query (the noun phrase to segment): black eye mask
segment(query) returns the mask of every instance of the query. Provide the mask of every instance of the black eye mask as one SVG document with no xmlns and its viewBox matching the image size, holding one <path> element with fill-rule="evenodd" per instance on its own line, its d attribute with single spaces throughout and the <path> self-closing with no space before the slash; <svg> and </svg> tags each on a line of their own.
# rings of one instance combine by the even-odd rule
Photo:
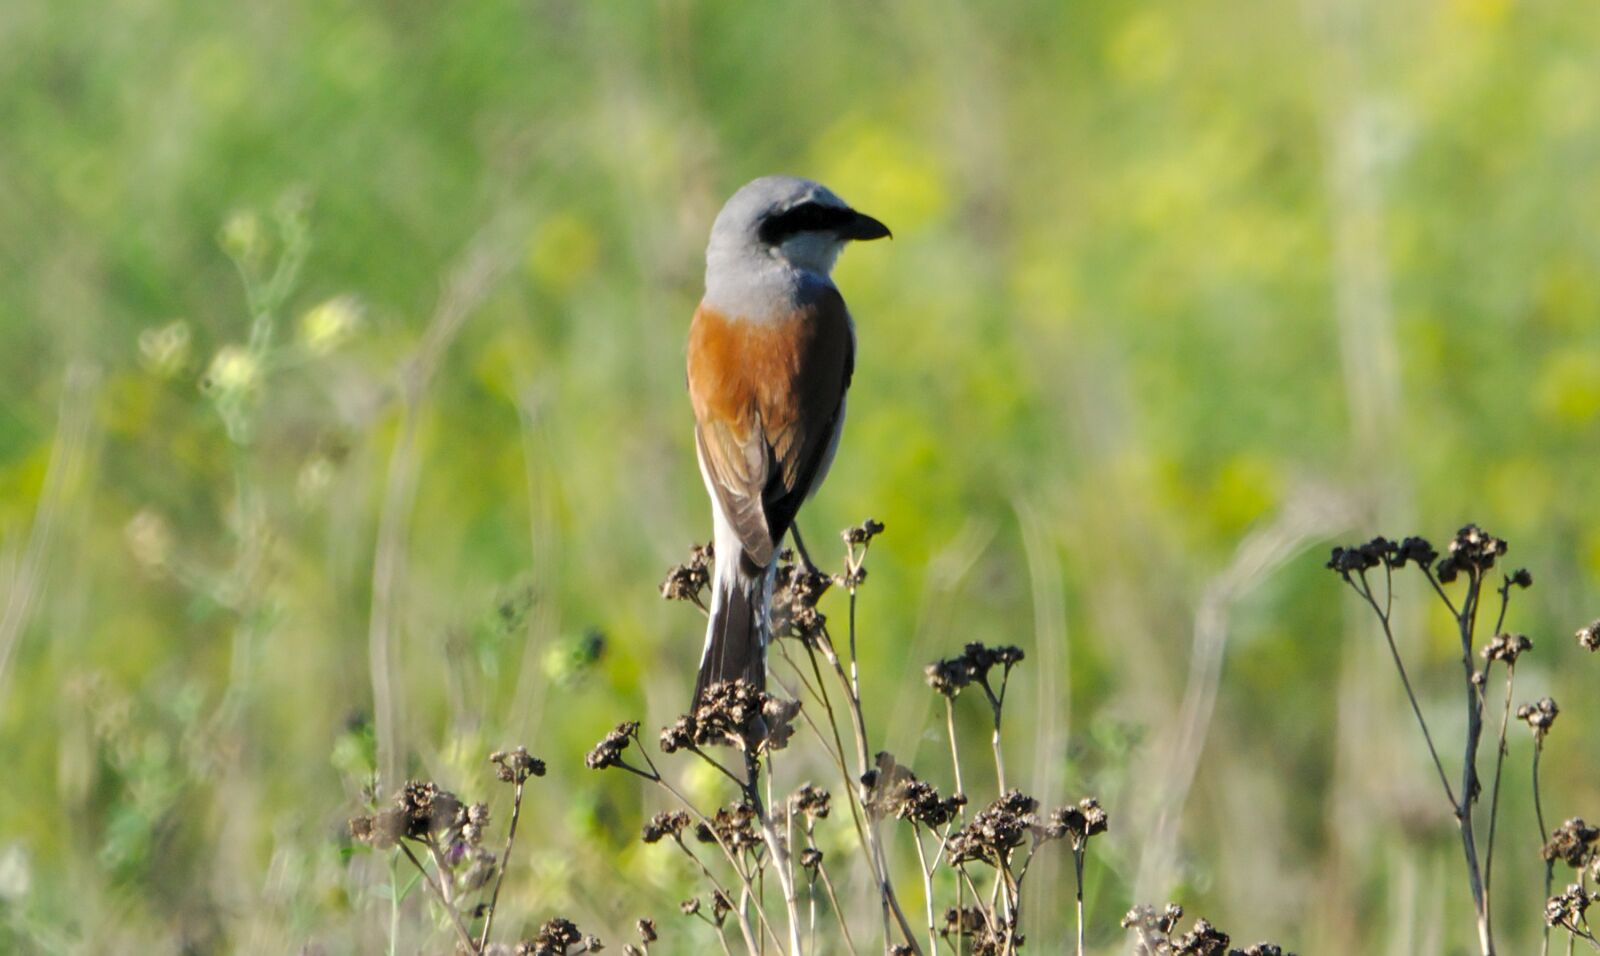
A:
<svg viewBox="0 0 1600 956">
<path fill-rule="evenodd" d="M 852 226 L 860 216 L 850 209 L 807 201 L 780 212 L 770 214 L 761 221 L 758 234 L 761 241 L 769 245 L 778 245 L 790 237 L 803 232 L 841 232 Z"/>
</svg>

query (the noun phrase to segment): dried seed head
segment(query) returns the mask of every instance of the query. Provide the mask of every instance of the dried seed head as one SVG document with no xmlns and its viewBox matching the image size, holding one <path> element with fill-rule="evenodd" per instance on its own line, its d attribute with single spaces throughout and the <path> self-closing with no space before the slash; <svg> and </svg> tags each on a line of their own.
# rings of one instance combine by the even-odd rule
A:
<svg viewBox="0 0 1600 956">
<path fill-rule="evenodd" d="M 734 908 L 732 901 L 722 890 L 714 890 L 713 895 L 712 917 L 714 923 L 720 927 Z"/>
<path fill-rule="evenodd" d="M 1008 859 L 1012 850 L 1021 845 L 1028 834 L 1039 825 L 1034 813 L 1037 807 L 1037 801 L 1013 789 L 982 810 L 967 825 L 948 838 L 946 846 L 952 863 L 975 861 L 996 865 Z"/>
<path fill-rule="evenodd" d="M 1108 826 L 1108 816 L 1095 798 L 1084 798 L 1076 805 L 1063 806 L 1053 811 L 1046 829 L 1047 836 L 1051 838 L 1069 838 L 1075 851 L 1081 851 L 1090 837 L 1105 832 Z"/>
<path fill-rule="evenodd" d="M 658 940 L 657 928 L 654 919 L 642 918 L 637 921 L 636 926 L 637 931 L 642 941 L 647 944 Z"/>
<path fill-rule="evenodd" d="M 683 811 L 664 812 L 656 814 L 643 828 L 643 841 L 648 844 L 654 844 L 667 837 L 677 838 L 691 822 L 689 815 Z"/>
<path fill-rule="evenodd" d="M 587 768 L 599 770 L 623 765 L 622 754 L 628 747 L 631 740 L 637 736 L 639 725 L 636 721 L 628 721 L 619 724 L 611 731 L 586 755 L 585 761 Z"/>
<path fill-rule="evenodd" d="M 711 544 L 693 547 L 689 560 L 670 569 L 660 588 L 661 595 L 667 600 L 684 600 L 705 607 L 701 595 L 710 586 L 713 549 Z"/>
<path fill-rule="evenodd" d="M 1541 741 L 1550 729 L 1559 713 L 1559 709 L 1555 701 L 1547 696 L 1532 704 L 1525 704 L 1518 707 L 1516 714 L 1519 720 L 1526 721 L 1537 740 Z"/>
<path fill-rule="evenodd" d="M 496 776 L 502 781 L 515 784 L 523 784 L 530 776 L 541 777 L 547 772 L 544 761 L 530 755 L 524 746 L 519 746 L 511 751 L 495 751 L 489 755 L 489 760 L 496 765 Z"/>
<path fill-rule="evenodd" d="M 1585 914 L 1594 898 L 1581 884 L 1570 884 L 1564 892 L 1547 900 L 1545 911 L 1545 920 L 1547 925 L 1561 927 L 1578 933 L 1585 922 Z"/>
<path fill-rule="evenodd" d="M 868 517 L 862 524 L 844 529 L 841 533 L 841 537 L 847 545 L 865 544 L 884 531 L 886 527 L 880 522 Z"/>
<path fill-rule="evenodd" d="M 1464 571 L 1470 575 L 1479 575 L 1494 567 L 1496 560 L 1507 552 L 1508 546 L 1505 541 L 1488 534 L 1475 525 L 1469 524 L 1460 530 L 1450 544 L 1444 557 L 1440 559 L 1436 567 L 1436 574 L 1441 582 L 1448 583 Z"/>
<path fill-rule="evenodd" d="M 1502 633 L 1490 641 L 1482 650 L 1482 656 L 1488 661 L 1502 661 L 1508 664 L 1513 664 L 1523 651 L 1531 649 L 1532 643 L 1529 638 L 1521 634 Z"/>
<path fill-rule="evenodd" d="M 1589 862 L 1593 845 L 1600 836 L 1600 828 L 1588 826 L 1583 819 L 1574 817 L 1566 821 L 1554 830 L 1542 852 L 1543 858 L 1548 861 L 1560 859 L 1573 868 L 1580 868 Z"/>
<path fill-rule="evenodd" d="M 1591 652 L 1600 650 L 1600 619 L 1578 630 L 1575 636 L 1581 646 Z"/>
<path fill-rule="evenodd" d="M 825 789 L 816 787 L 807 781 L 788 799 L 792 813 L 804 813 L 810 823 L 827 817 L 831 809 L 831 794 Z"/>
</svg>

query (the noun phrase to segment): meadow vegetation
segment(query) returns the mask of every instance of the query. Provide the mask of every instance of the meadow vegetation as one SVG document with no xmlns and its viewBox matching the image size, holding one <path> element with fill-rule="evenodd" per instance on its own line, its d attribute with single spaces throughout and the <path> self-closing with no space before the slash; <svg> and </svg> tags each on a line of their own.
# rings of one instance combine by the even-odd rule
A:
<svg viewBox="0 0 1600 956">
<path fill-rule="evenodd" d="M 431 952 L 496 943 L 697 953 L 727 943 L 871 952 L 888 942 L 928 951 L 999 925 L 1037 952 L 1145 952 L 1271 939 L 1300 953 L 1414 954 L 1588 948 L 1600 740 L 1586 732 L 1600 601 L 1600 232 L 1600 24 L 1583 5 L 1467 0 L 933 5 L 479 2 L 27 0 L 0 5 L 0 748 L 0 952 Z M 895 241 L 847 251 L 836 274 L 857 317 L 859 352 L 843 444 L 829 483 L 799 517 L 809 542 L 880 517 L 866 580 L 860 541 L 816 547 L 826 582 L 786 571 L 790 627 L 824 615 L 837 670 L 817 634 L 785 637 L 761 723 L 795 730 L 780 752 L 739 745 L 752 702 L 730 687 L 721 739 L 662 754 L 658 734 L 685 713 L 704 624 L 688 603 L 661 600 L 662 572 L 710 533 L 684 392 L 683 347 L 711 217 L 735 186 L 775 170 L 815 177 L 894 228 Z M 1513 547 L 1449 583 L 1418 548 L 1375 532 L 1458 529 L 1471 519 Z M 667 579 L 669 597 L 695 594 L 703 552 Z M 989 842 L 950 842 L 992 810 Z"/>
</svg>

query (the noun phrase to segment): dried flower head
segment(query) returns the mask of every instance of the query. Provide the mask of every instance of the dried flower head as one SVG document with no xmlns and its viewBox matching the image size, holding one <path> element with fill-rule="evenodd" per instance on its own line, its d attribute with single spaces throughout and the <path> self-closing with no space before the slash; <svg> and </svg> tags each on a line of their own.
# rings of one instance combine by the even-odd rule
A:
<svg viewBox="0 0 1600 956">
<path fill-rule="evenodd" d="M 1537 740 L 1541 741 L 1550 729 L 1559 713 L 1559 708 L 1553 699 L 1547 696 L 1531 704 L 1524 704 L 1519 706 L 1516 713 L 1517 718 L 1527 723 Z"/>
<path fill-rule="evenodd" d="M 885 530 L 884 524 L 869 517 L 859 525 L 844 529 L 841 533 L 842 540 L 848 545 L 866 544 Z"/>
<path fill-rule="evenodd" d="M 1531 649 L 1532 641 L 1523 634 L 1502 633 L 1491 640 L 1482 650 L 1482 656 L 1488 661 L 1502 661 L 1508 664 L 1514 664 L 1522 652 Z"/>
<path fill-rule="evenodd" d="M 831 576 L 796 562 L 792 552 L 786 549 L 782 554 L 774 583 L 773 606 L 773 634 L 779 637 L 793 637 L 812 643 L 822 632 L 826 624 L 826 617 L 817 607 L 822 596 L 834 582 Z"/>
<path fill-rule="evenodd" d="M 1038 823 L 1034 813 L 1037 808 L 1037 801 L 1013 789 L 981 810 L 969 824 L 948 838 L 947 849 L 952 863 L 979 861 L 995 865 L 1009 858 L 1011 851 L 1022 844 L 1028 833 L 1035 829 Z"/>
<path fill-rule="evenodd" d="M 1051 838 L 1069 838 L 1074 851 L 1081 851 L 1090 837 L 1106 832 L 1108 825 L 1108 815 L 1095 798 L 1083 798 L 1077 805 L 1066 805 L 1053 811 L 1046 829 L 1047 836 Z"/>
<path fill-rule="evenodd" d="M 700 912 L 701 906 L 700 900 L 696 897 L 687 899 L 680 903 L 680 912 L 686 916 L 692 916 L 696 915 Z"/>
<path fill-rule="evenodd" d="M 972 676 L 964 656 L 954 658 L 942 659 L 926 665 L 924 670 L 927 682 L 936 692 L 947 698 L 954 698 L 969 684 Z"/>
<path fill-rule="evenodd" d="M 1533 578 L 1531 572 L 1526 568 L 1519 568 L 1510 575 L 1507 580 L 1509 585 L 1515 586 L 1524 589 L 1531 588 L 1533 584 Z"/>
<path fill-rule="evenodd" d="M 1333 547 L 1326 567 L 1346 577 L 1385 565 L 1399 566 L 1404 563 L 1401 546 L 1380 536 L 1360 545 Z M 1407 543 L 1417 541 L 1421 543 L 1420 547 L 1413 545 L 1415 553 L 1435 554 L 1423 539 L 1407 539 Z"/>
<path fill-rule="evenodd" d="M 667 600 L 682 600 L 691 602 L 705 610 L 706 606 L 701 596 L 710 584 L 711 566 L 714 552 L 711 543 L 703 546 L 697 545 L 692 548 L 689 560 L 670 569 L 660 588 L 661 595 Z"/>
<path fill-rule="evenodd" d="M 1561 927 L 1573 932 L 1586 931 L 1582 929 L 1585 923 L 1585 912 L 1595 898 L 1580 884 L 1570 884 L 1564 892 L 1549 899 L 1545 907 L 1545 921 L 1548 926 Z"/>
<path fill-rule="evenodd" d="M 677 839 L 692 820 L 685 811 L 664 811 L 657 814 L 643 826 L 642 841 L 651 845 L 667 837 Z"/>
<path fill-rule="evenodd" d="M 555 917 L 543 924 L 533 941 L 520 942 L 514 951 L 518 956 L 564 956 L 575 947 L 586 943 L 584 936 L 577 926 L 569 920 L 561 917 Z"/>
<path fill-rule="evenodd" d="M 692 713 L 681 717 L 675 724 L 664 729 L 661 735 L 661 748 L 665 753 L 717 744 L 731 744 L 748 753 L 782 749 L 793 734 L 792 722 L 800 709 L 800 702 L 775 697 L 757 689 L 755 685 L 742 679 L 718 682 L 706 688 Z"/>
<path fill-rule="evenodd" d="M 790 813 L 800 813 L 806 816 L 808 823 L 813 823 L 817 820 L 827 818 L 831 809 L 831 795 L 828 790 L 814 786 L 807 781 L 789 799 Z"/>
<path fill-rule="evenodd" d="M 721 889 L 713 891 L 712 919 L 714 923 L 720 927 L 734 908 L 732 901 Z"/>
<path fill-rule="evenodd" d="M 1169 903 L 1162 911 L 1149 904 L 1140 904 L 1133 907 L 1122 919 L 1120 924 L 1124 930 L 1140 930 L 1167 936 L 1176 928 L 1177 922 L 1183 915 L 1183 908 L 1175 903 Z"/>
<path fill-rule="evenodd" d="M 753 850 L 764 843 L 757 827 L 757 816 L 754 809 L 742 803 L 735 803 L 718 809 L 707 821 L 697 824 L 695 833 L 698 840 L 704 844 L 719 843 L 730 852 Z"/>
<path fill-rule="evenodd" d="M 658 940 L 657 926 L 653 919 L 646 918 L 642 918 L 637 921 L 636 926 L 638 934 L 643 942 L 647 944 Z"/>
<path fill-rule="evenodd" d="M 1190 931 L 1175 941 L 1175 953 L 1185 956 L 1227 956 L 1230 939 L 1229 935 L 1214 926 L 1205 918 L 1198 918 Z"/>
<path fill-rule="evenodd" d="M 1476 576 L 1494 567 L 1496 560 L 1507 552 L 1508 546 L 1504 540 L 1490 535 L 1474 524 L 1469 524 L 1459 531 L 1448 547 L 1445 556 L 1439 560 L 1435 570 L 1439 580 L 1444 583 L 1452 582 L 1462 571 Z"/>
<path fill-rule="evenodd" d="M 524 746 L 519 746 L 511 751 L 495 751 L 489 755 L 489 760 L 497 766 L 496 773 L 499 780 L 522 785 L 530 776 L 541 777 L 547 772 L 544 761 L 530 755 Z"/>
<path fill-rule="evenodd" d="M 1583 819 L 1574 817 L 1566 821 L 1554 830 L 1542 851 L 1543 858 L 1548 861 L 1561 860 L 1574 868 L 1582 868 L 1589 860 L 1593 845 L 1600 836 L 1600 829 L 1587 825 Z"/>
<path fill-rule="evenodd" d="M 634 721 L 627 721 L 619 724 L 611 731 L 586 755 L 585 762 L 588 769 L 599 770 L 623 765 L 622 754 L 637 735 L 639 724 Z"/>
<path fill-rule="evenodd" d="M 1591 652 L 1600 650 L 1600 619 L 1578 630 L 1575 635 L 1577 640 L 1582 647 Z"/>
<path fill-rule="evenodd" d="M 877 815 L 892 816 L 931 828 L 942 826 L 955 818 L 967 801 L 964 795 L 956 794 L 944 799 L 934 786 L 917 778 L 909 769 L 895 763 L 893 757 L 885 752 L 878 755 L 878 771 L 874 776 L 867 800 L 868 809 Z"/>
<path fill-rule="evenodd" d="M 809 871 L 814 871 L 820 866 L 823 861 L 823 855 L 822 851 L 814 847 L 808 847 L 800 854 L 800 865 L 805 869 Z"/>
</svg>

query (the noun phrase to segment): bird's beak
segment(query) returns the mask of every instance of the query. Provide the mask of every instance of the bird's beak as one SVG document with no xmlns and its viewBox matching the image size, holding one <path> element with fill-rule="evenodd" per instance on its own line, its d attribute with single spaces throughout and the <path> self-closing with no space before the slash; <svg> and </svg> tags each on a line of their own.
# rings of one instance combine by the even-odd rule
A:
<svg viewBox="0 0 1600 956">
<path fill-rule="evenodd" d="M 892 236 L 890 229 L 880 221 L 866 214 L 852 211 L 852 217 L 839 232 L 842 238 L 856 241 L 873 240 Z"/>
</svg>

